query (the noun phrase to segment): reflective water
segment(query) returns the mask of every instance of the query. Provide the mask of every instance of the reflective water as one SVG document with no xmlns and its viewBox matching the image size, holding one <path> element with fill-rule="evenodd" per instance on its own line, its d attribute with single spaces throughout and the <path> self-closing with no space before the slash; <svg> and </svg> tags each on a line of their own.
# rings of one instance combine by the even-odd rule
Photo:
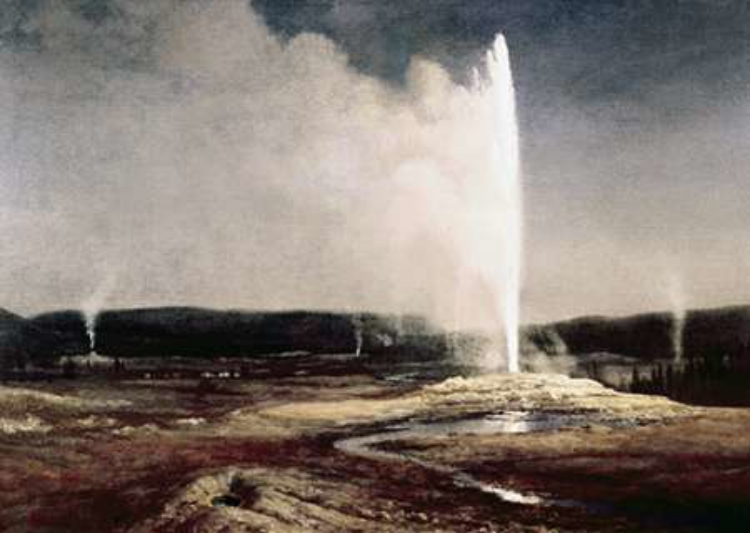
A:
<svg viewBox="0 0 750 533">
<path fill-rule="evenodd" d="M 410 455 L 406 452 L 399 452 L 382 449 L 381 444 L 424 437 L 437 438 L 460 435 L 517 434 L 557 430 L 576 427 L 585 427 L 594 422 L 609 425 L 624 425 L 625 421 L 607 420 L 594 413 L 566 413 L 507 411 L 473 418 L 446 421 L 424 422 L 408 422 L 388 427 L 383 432 L 340 440 L 335 444 L 336 448 L 349 454 L 376 460 L 404 461 L 419 465 L 434 471 L 450 475 L 457 486 L 471 488 L 493 495 L 506 502 L 515 504 L 569 507 L 578 507 L 597 511 L 602 509 L 598 505 L 565 499 L 558 499 L 545 495 L 529 492 L 520 492 L 504 486 L 483 482 L 456 468 L 432 463 Z"/>
</svg>

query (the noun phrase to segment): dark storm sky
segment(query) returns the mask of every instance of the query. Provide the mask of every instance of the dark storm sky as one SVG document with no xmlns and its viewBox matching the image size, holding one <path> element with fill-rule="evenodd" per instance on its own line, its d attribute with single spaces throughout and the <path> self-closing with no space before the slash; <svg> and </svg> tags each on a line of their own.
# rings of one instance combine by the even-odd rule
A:
<svg viewBox="0 0 750 533">
<path fill-rule="evenodd" d="M 668 306 L 713 305 L 750 300 L 750 129 L 750 10 L 743 0 L 576 1 L 550 0 L 323 1 L 257 0 L 249 3 L 275 36 L 289 42 L 301 34 L 319 33 L 334 41 L 357 74 L 374 78 L 399 91 L 416 56 L 438 62 L 458 84 L 465 82 L 498 31 L 507 35 L 515 74 L 521 124 L 527 230 L 525 307 L 530 320 L 589 313 L 623 313 Z M 107 214 L 92 215 L 88 225 L 75 226 L 76 207 L 65 207 L 58 218 L 39 224 L 36 217 L 52 204 L 119 203 L 113 189 L 128 185 L 112 177 L 109 189 L 85 191 L 116 161 L 128 161 L 128 144 L 117 141 L 119 133 L 135 145 L 136 131 L 161 101 L 195 83 L 191 76 L 164 71 L 160 63 L 165 21 L 170 28 L 183 23 L 170 15 L 186 5 L 216 4 L 215 19 L 231 1 L 37 0 L 0 0 L 1 78 L 12 102 L 4 108 L 3 150 L 6 220 L 21 216 L 37 221 L 5 235 L 5 271 L 0 282 L 7 306 L 31 310 L 77 303 L 77 295 L 93 289 L 73 273 L 82 269 L 57 248 L 40 266 L 17 241 L 30 240 L 46 251 L 53 237 L 42 228 L 68 222 L 70 231 L 94 232 L 93 242 L 110 239 L 101 230 Z M 109 98 L 105 121 L 123 120 L 113 138 L 87 154 L 103 171 L 76 170 L 74 133 L 93 134 L 86 113 L 88 97 L 99 103 Z M 167 266 L 156 268 L 147 289 L 165 301 L 181 294 L 181 288 L 164 289 Z M 247 44 L 235 36 L 213 59 L 219 64 Z M 176 250 L 167 259 L 155 253 L 149 263 L 166 265 L 191 245 L 174 238 Z M 138 80 L 136 111 L 123 111 L 122 94 L 133 94 L 132 79 Z M 201 276 L 185 274 L 191 286 L 200 285 Z M 212 115 L 194 119 L 220 123 L 221 117 Z M 158 115 L 154 127 L 174 119 Z M 118 274 L 131 286 L 137 276 Z M 185 148 L 177 143 L 169 148 L 183 154 Z M 80 254 L 96 253 L 93 243 Z M 312 292 L 302 303 L 316 302 Z M 294 305 L 281 297 L 277 305 Z M 33 238 L 17 239 L 26 230 Z M 21 296 L 19 285 L 31 287 Z M 210 261 L 200 271 L 211 271 Z"/>
<path fill-rule="evenodd" d="M 413 54 L 420 54 L 437 59 L 461 80 L 498 33 L 502 31 L 513 45 L 519 87 L 532 90 L 529 100 L 541 92 L 548 98 L 571 97 L 584 104 L 594 104 L 615 99 L 632 99 L 640 102 L 663 85 L 678 81 L 693 84 L 696 91 L 730 96 L 747 90 L 750 31 L 748 2 L 734 0 L 628 1 L 535 0 L 530 1 L 476 0 L 440 0 L 431 2 L 408 0 L 360 1 L 294 1 L 256 0 L 252 2 L 275 31 L 288 36 L 304 31 L 320 32 L 334 39 L 346 49 L 354 65 L 365 72 L 393 80 L 401 80 Z M 701 103 L 697 95 L 694 99 L 676 103 L 668 112 L 682 112 L 700 109 Z"/>
<path fill-rule="evenodd" d="M 526 105 L 550 103 L 569 98 L 587 107 L 622 101 L 647 106 L 649 112 L 662 114 L 664 119 L 679 119 L 680 114 L 699 113 L 714 100 L 744 98 L 750 81 L 750 9 L 744 0 L 594 0 L 511 0 L 253 0 L 249 3 L 261 14 L 272 30 L 287 38 L 303 32 L 318 32 L 334 40 L 347 52 L 350 61 L 359 71 L 397 83 L 402 80 L 413 55 L 432 57 L 448 68 L 456 79 L 462 82 L 499 31 L 504 33 L 513 46 L 519 96 Z M 5 45 L 31 49 L 43 46 L 44 35 L 29 22 L 50 0 L 4 0 L 0 16 L 0 38 Z M 61 0 L 88 21 L 99 25 L 123 15 L 118 0 Z M 675 84 L 689 85 L 689 94 L 670 102 L 659 98 L 660 89 Z M 147 25 L 141 37 L 144 51 L 149 48 Z M 113 58 L 113 64 L 120 65 L 120 58 Z"/>
</svg>

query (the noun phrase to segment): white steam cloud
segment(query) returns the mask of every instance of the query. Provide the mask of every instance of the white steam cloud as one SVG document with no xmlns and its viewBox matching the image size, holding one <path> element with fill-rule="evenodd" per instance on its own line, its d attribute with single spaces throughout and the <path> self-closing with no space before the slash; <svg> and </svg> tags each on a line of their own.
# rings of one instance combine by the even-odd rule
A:
<svg viewBox="0 0 750 533">
<path fill-rule="evenodd" d="M 302 34 L 287 42 L 278 40 L 243 0 L 201 2 L 119 0 L 117 17 L 97 26 L 52 2 L 30 23 L 44 36 L 42 52 L 0 52 L 0 210 L 3 305 L 30 312 L 61 306 L 77 306 L 106 282 L 108 265 L 117 265 L 117 284 L 108 287 L 107 306 L 189 304 L 246 308 L 329 308 L 423 313 L 453 327 L 496 326 L 494 282 L 483 273 L 499 252 L 483 245 L 496 209 L 476 185 L 490 180 L 488 158 L 492 117 L 482 97 L 454 84 L 441 67 L 425 60 L 413 59 L 406 88 L 396 88 L 352 70 L 340 49 L 320 35 Z"/>
</svg>

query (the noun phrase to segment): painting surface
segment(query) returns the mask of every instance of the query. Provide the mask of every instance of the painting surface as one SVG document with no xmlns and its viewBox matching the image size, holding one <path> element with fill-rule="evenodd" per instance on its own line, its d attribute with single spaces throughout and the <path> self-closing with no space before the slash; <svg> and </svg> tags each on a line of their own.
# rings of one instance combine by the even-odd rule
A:
<svg viewBox="0 0 750 533">
<path fill-rule="evenodd" d="M 750 231 L 750 8 L 744 0 L 469 0 L 0 0 L 0 530 L 13 532 L 346 531 L 740 531 L 750 528 Z"/>
</svg>

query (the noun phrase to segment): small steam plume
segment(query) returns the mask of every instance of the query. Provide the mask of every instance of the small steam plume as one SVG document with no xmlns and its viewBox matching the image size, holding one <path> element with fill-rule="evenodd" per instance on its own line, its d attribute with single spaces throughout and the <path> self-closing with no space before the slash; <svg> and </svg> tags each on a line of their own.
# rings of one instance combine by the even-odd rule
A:
<svg viewBox="0 0 750 533">
<path fill-rule="evenodd" d="M 670 269 L 667 278 L 667 286 L 672 315 L 672 345 L 674 362 L 679 363 L 683 360 L 684 344 L 684 333 L 686 317 L 686 312 L 685 291 L 683 279 L 678 270 L 674 269 Z"/>
<path fill-rule="evenodd" d="M 117 274 L 112 271 L 105 275 L 101 283 L 97 286 L 95 290 L 83 303 L 81 307 L 84 317 L 87 335 L 89 339 L 89 351 L 95 354 L 96 342 L 96 320 L 99 312 L 107 299 L 114 289 L 116 282 Z"/>
<path fill-rule="evenodd" d="M 363 344 L 363 323 L 362 318 L 360 314 L 355 314 L 352 319 L 354 327 L 354 332 L 356 344 L 355 351 L 355 356 L 358 357 L 361 355 Z"/>
</svg>

